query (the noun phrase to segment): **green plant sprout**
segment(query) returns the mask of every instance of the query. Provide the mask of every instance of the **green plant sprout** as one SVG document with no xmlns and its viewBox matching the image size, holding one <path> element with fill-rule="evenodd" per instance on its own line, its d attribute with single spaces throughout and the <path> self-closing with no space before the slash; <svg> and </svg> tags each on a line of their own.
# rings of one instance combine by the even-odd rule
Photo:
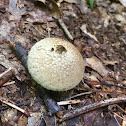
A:
<svg viewBox="0 0 126 126">
<path fill-rule="evenodd" d="M 89 0 L 90 8 L 93 9 L 94 0 Z"/>
</svg>

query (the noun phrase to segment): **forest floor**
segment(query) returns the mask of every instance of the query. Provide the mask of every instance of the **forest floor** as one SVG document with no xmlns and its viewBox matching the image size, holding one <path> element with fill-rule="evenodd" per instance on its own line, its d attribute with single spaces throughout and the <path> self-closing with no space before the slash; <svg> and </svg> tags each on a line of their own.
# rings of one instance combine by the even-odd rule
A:
<svg viewBox="0 0 126 126">
<path fill-rule="evenodd" d="M 126 111 L 125 105 L 126 99 L 126 52 L 126 4 L 117 0 L 95 0 L 92 9 L 90 8 L 90 4 L 84 0 L 62 0 L 58 1 L 48 0 L 0 0 L 0 80 L 0 99 L 1 103 L 0 108 L 0 117 L 1 115 L 0 125 L 7 126 L 37 126 L 41 125 L 54 126 L 116 126 L 120 125 L 125 126 L 126 122 Z M 96 105 L 97 109 L 93 108 L 93 111 L 83 112 L 78 116 L 72 115 L 76 117 L 63 121 L 64 116 L 58 117 L 54 114 L 50 115 L 46 107 L 42 98 L 33 85 L 31 85 L 30 79 L 25 68 L 21 63 L 19 59 L 15 54 L 15 53 L 10 46 L 10 42 L 15 45 L 19 44 L 26 50 L 27 54 L 33 45 L 40 40 L 49 37 L 55 37 L 64 39 L 75 45 L 84 58 L 85 68 L 84 78 L 96 82 L 105 82 L 124 87 L 122 88 L 111 86 L 98 85 L 89 86 L 82 81 L 79 85 L 70 91 L 69 96 L 56 100 L 58 103 L 62 100 L 70 99 L 80 101 L 76 104 L 63 105 L 63 114 L 64 114 L 70 111 L 74 111 L 79 109 L 83 111 L 83 107 L 97 103 L 101 101 L 110 100 L 106 105 Z M 5 108 L 4 100 L 13 104 L 23 103 L 20 107 L 24 110 L 26 110 L 31 113 L 31 118 L 16 109 L 11 107 Z M 9 78 L 1 74 L 8 70 L 9 72 L 13 70 L 13 75 L 9 74 Z M 111 102 L 114 98 L 115 102 Z M 31 103 L 24 104 L 29 101 Z"/>
</svg>

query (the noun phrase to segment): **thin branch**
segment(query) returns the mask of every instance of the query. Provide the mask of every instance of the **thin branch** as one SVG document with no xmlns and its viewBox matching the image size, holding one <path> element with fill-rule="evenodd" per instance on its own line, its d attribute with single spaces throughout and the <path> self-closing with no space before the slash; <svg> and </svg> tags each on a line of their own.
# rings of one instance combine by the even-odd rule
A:
<svg viewBox="0 0 126 126">
<path fill-rule="evenodd" d="M 81 102 L 81 100 L 69 100 L 67 101 L 61 101 L 56 103 L 59 105 L 65 105 L 72 104 L 76 104 Z"/>
<path fill-rule="evenodd" d="M 30 113 L 27 111 L 9 102 L 3 98 L 0 97 L 0 101 L 3 103 L 8 105 L 12 107 L 25 114 L 26 116 L 30 116 Z"/>
<path fill-rule="evenodd" d="M 11 68 L 8 68 L 7 70 L 0 74 L 0 78 L 1 78 L 6 74 L 11 71 Z"/>
<path fill-rule="evenodd" d="M 35 101 L 32 101 L 22 102 L 15 105 L 18 106 L 28 105 L 32 103 L 42 102 L 41 101 L 40 99 L 36 99 Z M 0 110 L 5 110 L 9 108 L 9 106 L 2 106 L 1 105 Z"/>
<path fill-rule="evenodd" d="M 114 104 L 125 102 L 126 102 L 126 97 L 120 97 L 116 98 L 112 98 L 98 102 L 92 104 L 79 108 L 75 110 L 73 110 L 65 114 L 62 118 L 62 119 L 59 120 L 59 122 L 63 122 L 64 121 L 72 118 L 80 115 L 94 110 L 99 108 Z"/>
<path fill-rule="evenodd" d="M 115 115 L 113 116 L 116 121 L 118 125 L 119 126 L 121 126 L 118 121 L 116 117 L 118 115 L 113 114 Z"/>
<path fill-rule="evenodd" d="M 15 83 L 15 81 L 10 81 L 12 82 L 7 82 L 2 85 L 5 86 L 11 85 Z"/>
<path fill-rule="evenodd" d="M 89 79 L 84 79 L 84 82 L 89 85 L 101 85 L 112 86 L 121 88 L 126 89 L 126 87 L 114 84 L 112 84 L 104 82 L 93 81 L 87 80 Z"/>
<path fill-rule="evenodd" d="M 90 92 L 79 93 L 81 94 L 74 95 L 66 99 L 67 100 L 69 100 L 83 95 L 86 95 L 94 93 L 96 91 L 88 91 Z"/>
<path fill-rule="evenodd" d="M 68 39 L 73 40 L 73 37 L 68 30 L 67 27 L 61 19 L 58 19 L 58 22 L 60 26 L 68 38 Z"/>
</svg>

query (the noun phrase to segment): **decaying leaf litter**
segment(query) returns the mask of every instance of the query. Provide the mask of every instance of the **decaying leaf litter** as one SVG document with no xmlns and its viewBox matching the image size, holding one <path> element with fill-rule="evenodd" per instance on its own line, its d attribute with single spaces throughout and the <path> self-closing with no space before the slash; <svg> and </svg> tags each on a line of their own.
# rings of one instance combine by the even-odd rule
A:
<svg viewBox="0 0 126 126">
<path fill-rule="evenodd" d="M 126 35 L 125 33 L 126 29 L 126 24 L 125 20 L 126 18 L 125 1 L 114 1 L 106 0 L 108 1 L 98 0 L 94 1 L 94 6 L 92 11 L 89 5 L 86 1 L 82 0 L 73 0 L 71 1 L 67 0 L 55 1 L 51 0 L 43 1 L 35 1 L 1 0 L 0 5 L 0 75 L 6 79 L 7 78 L 8 85 L 4 86 L 4 85 L 0 87 L 1 102 L 3 97 L 5 101 L 14 104 L 18 104 L 26 102 L 28 104 L 23 104 L 23 110 L 26 110 L 31 113 L 31 117 L 27 117 L 20 112 L 15 109 L 9 108 L 6 110 L 6 105 L 1 104 L 1 123 L 4 125 L 8 124 L 9 125 L 41 125 L 39 124 L 48 125 L 111 125 L 118 125 L 123 120 L 122 126 L 124 125 L 125 119 L 124 115 L 125 113 L 125 102 L 115 102 L 113 106 L 108 103 L 103 109 L 99 105 L 99 109 L 78 116 L 65 122 L 59 123 L 59 118 L 54 115 L 49 116 L 49 114 L 44 104 L 43 100 L 39 98 L 39 94 L 34 90 L 34 86 L 30 86 L 30 82 L 29 77 L 26 70 L 19 60 L 16 56 L 14 52 L 10 47 L 9 41 L 14 43 L 15 45 L 19 44 L 25 49 L 27 54 L 30 49 L 35 43 L 43 38 L 49 37 L 56 37 L 61 38 L 68 40 L 76 46 L 83 56 L 86 69 L 84 74 L 84 78 L 89 80 L 99 82 L 97 81 L 104 82 L 114 84 L 125 87 L 126 79 L 125 81 L 126 75 L 125 71 L 126 67 L 125 63 L 126 53 L 125 55 Z M 78 104 L 65 105 L 63 111 L 63 117 L 61 117 L 60 121 L 64 119 L 66 111 L 72 111 L 80 109 L 87 105 L 91 105 L 96 102 L 96 103 L 105 100 L 110 100 L 114 98 L 118 101 L 120 98 L 125 99 L 125 89 L 109 86 L 98 85 L 96 86 L 89 86 L 82 82 L 75 88 L 74 88 L 66 98 L 58 99 L 58 104 L 62 101 L 67 101 L 66 104 L 69 103 L 68 100 L 80 100 Z M 9 76 L 9 80 L 5 75 L 7 74 L 2 75 L 2 73 L 11 69 L 13 75 Z M 9 113 L 12 117 L 8 117 Z M 116 113 L 119 116 L 115 116 Z M 118 108 L 116 103 L 118 103 Z"/>
</svg>

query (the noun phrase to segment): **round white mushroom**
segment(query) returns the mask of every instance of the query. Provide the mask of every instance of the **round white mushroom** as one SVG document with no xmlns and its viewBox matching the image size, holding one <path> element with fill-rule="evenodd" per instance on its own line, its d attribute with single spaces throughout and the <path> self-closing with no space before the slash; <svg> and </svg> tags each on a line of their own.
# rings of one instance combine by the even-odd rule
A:
<svg viewBox="0 0 126 126">
<path fill-rule="evenodd" d="M 80 53 L 76 48 L 74 45 L 69 42 L 62 39 L 56 38 L 46 38 L 36 43 L 31 49 L 28 56 L 28 64 L 27 62 L 29 72 L 35 81 L 39 84 L 45 88 L 49 90 L 56 91 L 64 91 L 69 90 L 73 88 L 78 85 L 81 80 L 82 80 L 84 72 L 84 64 L 83 59 Z"/>
</svg>

